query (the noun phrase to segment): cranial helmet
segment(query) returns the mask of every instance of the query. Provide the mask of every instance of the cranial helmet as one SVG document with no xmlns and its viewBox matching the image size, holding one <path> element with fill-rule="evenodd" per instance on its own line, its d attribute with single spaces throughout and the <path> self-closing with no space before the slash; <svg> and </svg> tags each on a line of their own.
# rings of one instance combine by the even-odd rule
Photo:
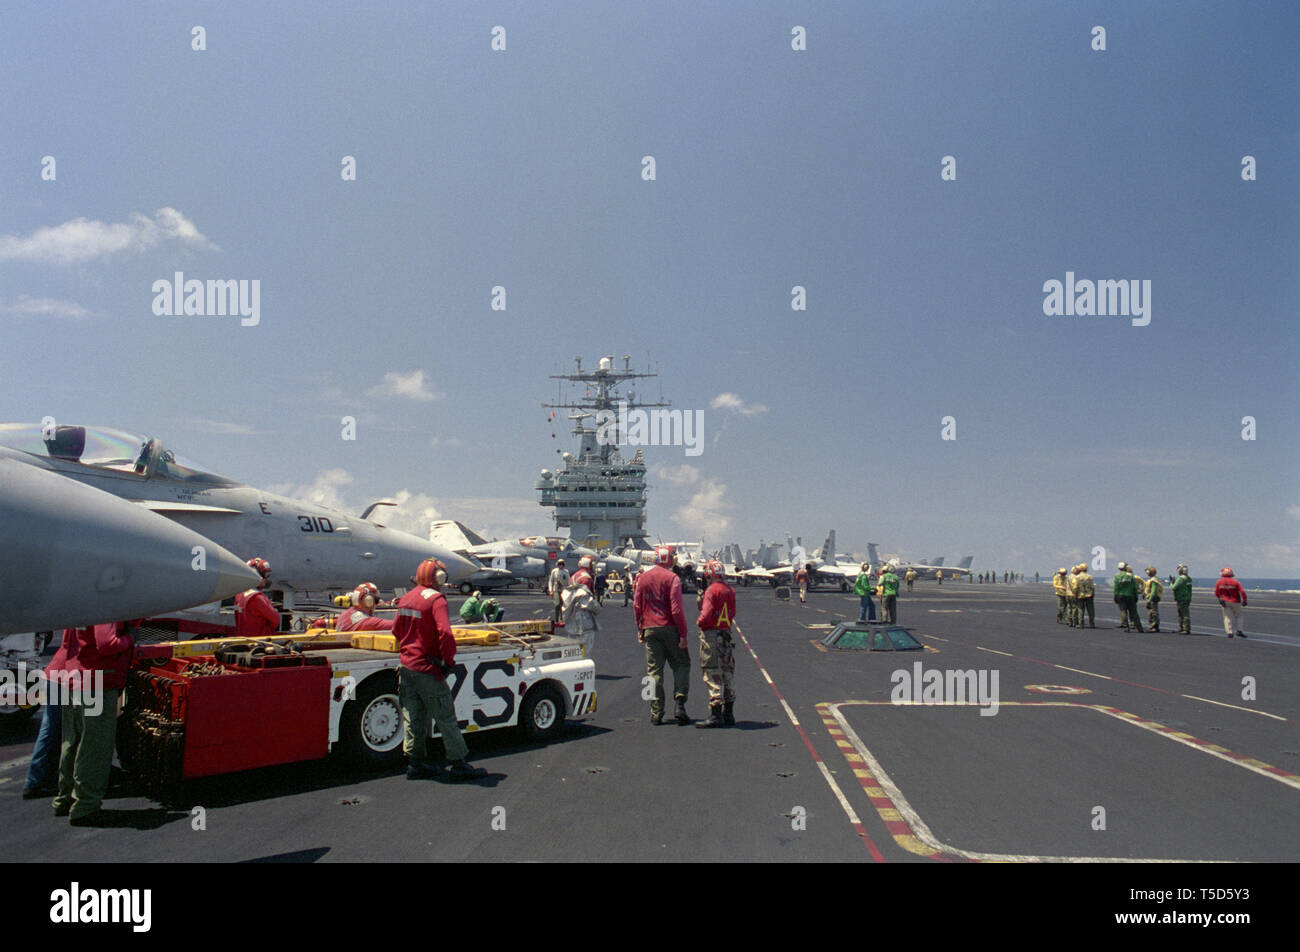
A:
<svg viewBox="0 0 1300 952">
<path fill-rule="evenodd" d="M 442 561 L 435 559 L 427 559 L 419 564 L 416 575 L 416 584 L 425 587 L 441 588 L 447 582 L 446 567 Z"/>
</svg>

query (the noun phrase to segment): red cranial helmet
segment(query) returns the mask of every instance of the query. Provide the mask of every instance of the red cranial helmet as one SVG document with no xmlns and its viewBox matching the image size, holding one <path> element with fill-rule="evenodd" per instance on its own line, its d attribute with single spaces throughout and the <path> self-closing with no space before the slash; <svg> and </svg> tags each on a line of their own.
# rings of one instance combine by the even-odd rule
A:
<svg viewBox="0 0 1300 952">
<path fill-rule="evenodd" d="M 416 584 L 425 587 L 441 588 L 447 582 L 446 567 L 444 563 L 436 559 L 427 559 L 419 564 L 416 575 Z"/>
</svg>

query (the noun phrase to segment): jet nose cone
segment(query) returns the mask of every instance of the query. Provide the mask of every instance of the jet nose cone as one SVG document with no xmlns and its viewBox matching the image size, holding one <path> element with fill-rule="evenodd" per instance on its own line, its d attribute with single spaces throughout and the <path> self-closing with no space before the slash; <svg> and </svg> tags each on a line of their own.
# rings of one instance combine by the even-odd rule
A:
<svg viewBox="0 0 1300 952">
<path fill-rule="evenodd" d="M 467 578 L 480 571 L 482 567 L 459 555 L 448 550 L 443 550 L 434 556 L 444 562 L 447 566 L 448 578 L 450 582 L 456 582 Z"/>
<path fill-rule="evenodd" d="M 215 553 L 210 550 L 208 560 L 208 573 L 213 576 L 213 587 L 210 595 L 205 601 L 216 601 L 224 599 L 258 585 L 261 581 L 260 574 L 226 549 L 216 548 Z"/>
</svg>

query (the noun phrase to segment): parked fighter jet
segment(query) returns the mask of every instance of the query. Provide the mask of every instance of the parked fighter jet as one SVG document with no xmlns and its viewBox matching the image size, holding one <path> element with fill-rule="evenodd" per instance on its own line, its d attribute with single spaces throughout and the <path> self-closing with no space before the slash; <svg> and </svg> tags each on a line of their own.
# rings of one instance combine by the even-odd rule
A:
<svg viewBox="0 0 1300 952">
<path fill-rule="evenodd" d="M 929 563 L 911 563 L 896 556 L 883 557 L 879 554 L 875 543 L 867 543 L 869 558 L 873 565 L 887 564 L 897 572 L 904 573 L 910 569 L 916 571 L 919 577 L 925 579 L 933 579 L 941 570 L 946 578 L 956 578 L 970 574 L 973 556 L 964 557 L 956 566 L 944 566 L 944 557 L 937 557 Z"/>
<path fill-rule="evenodd" d="M 831 529 L 818 554 L 808 556 L 802 546 L 801 539 L 792 540 L 787 536 L 787 545 L 793 556 L 793 561 L 783 561 L 775 566 L 751 569 L 741 573 L 746 585 L 755 581 L 765 581 L 772 585 L 791 582 L 798 569 L 808 567 L 814 581 L 838 585 L 845 591 L 857 576 L 858 566 L 837 561 L 835 554 L 836 543 L 835 539 L 836 531 Z"/>
<path fill-rule="evenodd" d="M 269 493 L 211 472 L 175 454 L 156 439 L 112 428 L 62 425 L 0 424 L 0 445 L 18 451 L 10 457 L 102 490 L 186 527 L 242 559 L 261 556 L 271 563 L 270 589 L 284 591 L 286 608 L 292 608 L 295 593 L 350 590 L 361 580 L 373 581 L 383 590 L 406 585 L 421 559 L 441 558 L 452 583 L 473 573 L 477 567 L 452 551 L 362 517 Z"/>
<path fill-rule="evenodd" d="M 64 478 L 43 467 L 30 465 L 23 454 L 0 446 L 0 572 L 7 594 L 0 602 L 0 635 L 127 620 L 184 608 L 232 595 L 258 582 L 258 575 L 236 556 L 189 529 L 99 489 Z"/>
<path fill-rule="evenodd" d="M 429 534 L 430 541 L 453 551 L 475 562 L 477 566 L 476 572 L 459 583 L 460 592 L 467 594 L 476 588 L 487 589 L 502 587 L 524 582 L 531 588 L 544 583 L 549 570 L 546 559 L 530 555 L 516 542 L 489 542 L 456 520 L 438 520 L 431 523 Z"/>
<path fill-rule="evenodd" d="M 436 520 L 430 525 L 430 540 L 477 562 L 480 570 L 460 583 L 460 590 L 466 594 L 474 588 L 492 588 L 524 581 L 532 585 L 543 584 L 559 558 L 566 559 L 566 567 L 573 571 L 583 555 L 592 557 L 599 572 L 617 571 L 621 574 L 634 564 L 630 560 L 608 554 L 602 555 L 592 549 L 575 544 L 570 538 L 537 536 L 511 540 L 487 541 L 456 520 Z"/>
</svg>

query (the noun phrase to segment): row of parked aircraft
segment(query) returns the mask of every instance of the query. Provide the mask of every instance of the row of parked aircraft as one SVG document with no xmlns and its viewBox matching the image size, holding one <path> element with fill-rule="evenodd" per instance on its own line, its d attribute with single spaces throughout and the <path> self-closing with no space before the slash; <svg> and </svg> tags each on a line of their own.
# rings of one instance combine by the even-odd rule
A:
<svg viewBox="0 0 1300 952">
<path fill-rule="evenodd" d="M 723 562 L 728 577 L 745 585 L 765 582 L 771 585 L 789 584 L 800 568 L 808 567 L 813 584 L 831 584 L 847 590 L 859 574 L 861 562 L 851 556 L 836 551 L 836 530 L 831 529 L 820 550 L 810 554 L 803 547 L 801 538 L 793 539 L 788 535 L 784 544 L 760 542 L 758 548 L 742 554 L 740 547 L 733 542 L 710 555 L 706 554 L 703 543 L 669 543 L 679 550 L 678 562 L 688 569 L 703 562 L 707 558 L 716 558 Z M 875 543 L 868 543 L 868 561 L 876 568 L 886 565 L 901 575 L 913 569 L 919 578 L 935 579 L 941 571 L 946 578 L 957 578 L 970 574 L 973 556 L 964 557 L 956 566 L 945 566 L 943 556 L 928 562 L 911 562 L 896 556 L 881 556 Z M 637 550 L 628 545 L 619 554 L 645 564 L 653 562 L 653 549 Z M 782 557 L 783 544 L 788 556 Z"/>
</svg>

